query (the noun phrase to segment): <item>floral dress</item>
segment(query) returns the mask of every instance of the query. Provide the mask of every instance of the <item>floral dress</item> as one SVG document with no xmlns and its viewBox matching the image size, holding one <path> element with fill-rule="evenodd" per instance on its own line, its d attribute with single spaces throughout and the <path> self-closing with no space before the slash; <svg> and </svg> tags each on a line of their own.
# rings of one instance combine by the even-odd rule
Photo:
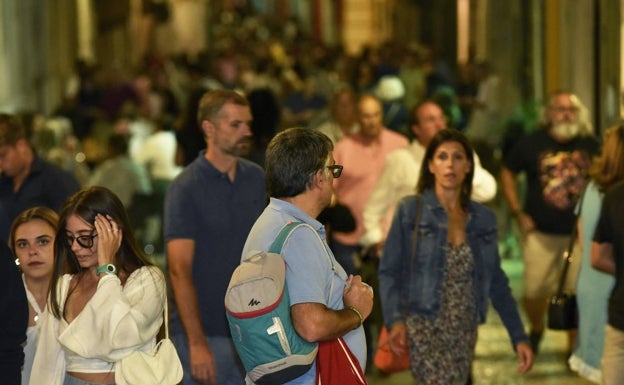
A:
<svg viewBox="0 0 624 385">
<path fill-rule="evenodd" d="M 446 250 L 447 263 L 445 269 L 441 297 L 441 309 L 436 319 L 428 319 L 414 314 L 408 315 L 406 321 L 410 351 L 412 374 L 418 385 L 431 385 L 435 384 L 446 385 L 464 385 L 468 378 L 477 338 L 478 322 L 475 295 L 473 286 L 472 273 L 474 264 L 471 248 L 464 243 L 460 245 L 447 245 Z"/>
</svg>

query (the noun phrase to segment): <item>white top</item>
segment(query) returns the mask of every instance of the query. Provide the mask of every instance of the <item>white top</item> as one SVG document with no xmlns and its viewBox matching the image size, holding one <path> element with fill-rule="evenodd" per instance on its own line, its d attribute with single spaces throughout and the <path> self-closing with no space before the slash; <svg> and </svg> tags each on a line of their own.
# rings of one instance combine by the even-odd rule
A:
<svg viewBox="0 0 624 385">
<path fill-rule="evenodd" d="M 169 131 L 159 131 L 146 138 L 142 146 L 135 154 L 135 160 L 139 163 L 144 165 L 153 179 L 172 180 L 181 172 L 182 168 L 176 164 L 177 141 L 174 133 Z"/>
<path fill-rule="evenodd" d="M 22 372 L 22 385 L 27 385 L 29 381 L 37 345 L 40 326 L 40 321 L 42 312 L 34 296 L 27 287 L 24 275 L 22 273 L 22 278 L 28 301 L 36 313 L 35 320 L 35 325 L 27 327 L 27 338 L 23 349 L 24 353 L 24 364 Z"/>
<path fill-rule="evenodd" d="M 137 349 L 148 350 L 154 346 L 156 336 L 162 324 L 165 297 L 165 282 L 163 273 L 156 267 L 143 267 L 130 274 L 124 287 L 116 275 L 106 275 L 100 278 L 96 292 L 75 319 L 70 323 L 58 320 L 47 309 L 42 315 L 40 337 L 34 360 L 30 385 L 59 385 L 63 383 L 66 371 L 70 369 L 79 372 L 99 372 L 101 368 L 106 367 L 106 372 L 114 371 L 114 364 Z M 67 274 L 60 279 L 58 287 L 60 300 L 64 304 L 72 276 Z M 61 328 L 61 323 L 68 325 Z"/>
<path fill-rule="evenodd" d="M 416 187 L 420 174 L 421 165 L 425 154 L 425 148 L 415 139 L 407 148 L 395 150 L 388 154 L 382 173 L 364 210 L 363 217 L 365 232 L 359 243 L 364 246 L 369 246 L 384 241 L 387 235 L 396 204 L 404 197 L 416 193 Z M 475 166 L 473 181 L 472 199 L 478 202 L 487 202 L 496 196 L 497 186 L 495 178 L 481 166 L 478 156 L 474 152 Z"/>
<path fill-rule="evenodd" d="M 154 128 L 153 123 L 143 118 L 137 118 L 128 122 L 128 130 L 130 137 L 128 145 L 128 153 L 133 159 L 138 152 L 144 145 L 146 139 L 154 132 Z"/>
<path fill-rule="evenodd" d="M 65 355 L 65 371 L 69 372 L 90 373 L 106 373 L 114 371 L 114 363 L 101 360 L 94 360 L 96 359 L 82 357 L 69 349 L 62 347 Z M 65 319 L 60 319 L 58 327 L 59 334 L 63 334 L 68 327 L 70 326 Z"/>
<path fill-rule="evenodd" d="M 316 127 L 318 131 L 328 136 L 332 141 L 335 144 L 342 139 L 346 135 L 342 131 L 338 125 L 333 119 L 330 119 Z M 350 128 L 347 133 L 348 135 L 353 134 L 358 132 L 360 127 L 358 123 L 354 123 Z"/>
</svg>

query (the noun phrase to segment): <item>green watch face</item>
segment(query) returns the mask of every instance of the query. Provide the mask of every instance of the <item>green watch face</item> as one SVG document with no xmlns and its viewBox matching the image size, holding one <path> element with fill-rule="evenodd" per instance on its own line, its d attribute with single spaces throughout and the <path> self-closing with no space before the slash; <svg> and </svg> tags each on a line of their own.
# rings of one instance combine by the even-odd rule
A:
<svg viewBox="0 0 624 385">
<path fill-rule="evenodd" d="M 112 274 L 116 274 L 117 270 L 116 266 L 112 264 L 105 264 L 107 265 L 100 266 L 97 268 L 96 269 L 96 273 L 98 274 L 103 273 Z"/>
</svg>

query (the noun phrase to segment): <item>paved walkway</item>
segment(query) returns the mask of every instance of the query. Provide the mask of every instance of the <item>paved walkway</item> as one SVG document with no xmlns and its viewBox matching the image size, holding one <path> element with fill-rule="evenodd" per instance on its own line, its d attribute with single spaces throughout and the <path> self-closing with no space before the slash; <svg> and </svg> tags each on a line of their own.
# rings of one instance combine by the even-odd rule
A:
<svg viewBox="0 0 624 385">
<path fill-rule="evenodd" d="M 487 323 L 480 326 L 475 360 L 473 366 L 474 385 L 515 385 L 524 384 L 547 385 L 589 385 L 593 383 L 579 377 L 568 369 L 566 362 L 567 338 L 566 332 L 547 330 L 544 335 L 540 349 L 540 353 L 536 358 L 533 368 L 529 373 L 522 375 L 517 372 L 517 362 L 506 331 L 495 311 L 490 307 Z M 503 268 L 507 272 L 515 297 L 519 298 L 521 292 L 522 278 L 522 262 L 516 258 L 503 261 Z M 384 385 L 413 384 L 409 372 L 404 372 L 383 377 L 373 374 L 368 376 L 369 385 Z"/>
</svg>

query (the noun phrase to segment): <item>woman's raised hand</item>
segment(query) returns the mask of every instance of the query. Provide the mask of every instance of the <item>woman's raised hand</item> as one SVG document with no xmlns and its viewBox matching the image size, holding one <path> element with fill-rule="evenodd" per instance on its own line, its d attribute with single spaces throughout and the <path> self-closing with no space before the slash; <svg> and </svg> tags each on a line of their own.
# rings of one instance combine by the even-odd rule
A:
<svg viewBox="0 0 624 385">
<path fill-rule="evenodd" d="M 98 265 L 101 266 L 113 262 L 115 256 L 121 244 L 122 236 L 122 231 L 110 215 L 97 214 L 95 220 L 95 226 L 98 235 L 97 242 Z"/>
</svg>

